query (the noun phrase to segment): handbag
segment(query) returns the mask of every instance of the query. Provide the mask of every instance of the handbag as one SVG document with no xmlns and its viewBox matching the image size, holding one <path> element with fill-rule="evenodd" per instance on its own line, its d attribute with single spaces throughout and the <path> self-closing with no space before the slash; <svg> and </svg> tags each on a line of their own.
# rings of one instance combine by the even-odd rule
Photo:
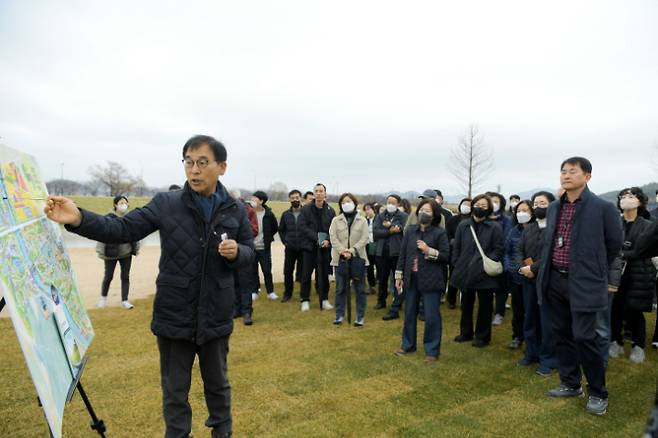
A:
<svg viewBox="0 0 658 438">
<path fill-rule="evenodd" d="M 486 256 L 482 248 L 473 226 L 469 226 L 474 239 L 483 261 L 483 267 L 486 274 L 493 277 L 503 274 L 503 264 L 499 261 L 495 261 Z"/>
</svg>

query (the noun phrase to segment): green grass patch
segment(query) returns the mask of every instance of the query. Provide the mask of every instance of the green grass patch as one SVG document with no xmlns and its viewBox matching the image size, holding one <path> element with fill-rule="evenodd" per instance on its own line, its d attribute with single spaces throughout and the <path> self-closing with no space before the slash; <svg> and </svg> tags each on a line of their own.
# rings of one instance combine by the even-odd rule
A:
<svg viewBox="0 0 658 438">
<path fill-rule="evenodd" d="M 655 393 L 657 352 L 648 348 L 646 363 L 637 366 L 626 359 L 612 359 L 607 379 L 611 395 L 608 415 L 598 418 L 585 413 L 585 399 L 553 400 L 543 393 L 558 384 L 558 377 L 541 378 L 531 369 L 514 366 L 522 352 L 506 349 L 511 336 L 510 313 L 502 327 L 494 327 L 493 345 L 483 350 L 451 342 L 458 333 L 459 311 L 443 308 L 443 342 L 440 360 L 434 365 L 424 365 L 422 347 L 416 355 L 400 358 L 391 354 L 400 346 L 401 320 L 385 322 L 380 319 L 384 312 L 371 310 L 375 300 L 370 296 L 364 329 L 332 326 L 333 311 L 319 312 L 316 298 L 311 311 L 302 314 L 296 301 L 288 303 L 272 302 L 263 297 L 255 303 L 254 326 L 246 328 L 239 319 L 230 343 L 229 374 L 233 390 L 233 416 L 235 436 L 332 437 L 543 436 L 613 437 L 640 436 Z M 107 422 L 109 437 L 154 437 L 163 435 L 156 340 L 149 330 L 152 299 L 136 301 L 136 309 L 129 311 L 117 308 L 89 311 L 97 333 L 82 382 L 98 414 Z M 47 437 L 46 424 L 10 321 L 2 318 L 0 328 L 4 342 L 0 362 L 3 377 L 0 386 L 0 437 Z M 88 427 L 89 417 L 77 394 L 66 410 L 64 425 L 65 437 L 95 437 Z M 210 436 L 203 424 L 207 414 L 199 371 L 195 365 L 190 400 L 193 410 L 193 435 Z M 654 315 L 647 315 L 649 334 L 653 331 Z"/>
</svg>

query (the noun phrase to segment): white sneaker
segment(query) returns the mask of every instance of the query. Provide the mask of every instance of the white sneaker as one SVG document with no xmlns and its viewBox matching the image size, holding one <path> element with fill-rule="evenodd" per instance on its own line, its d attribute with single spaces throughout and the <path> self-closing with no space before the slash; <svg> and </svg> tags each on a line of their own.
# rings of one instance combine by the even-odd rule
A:
<svg viewBox="0 0 658 438">
<path fill-rule="evenodd" d="M 98 309 L 99 308 L 103 308 L 107 307 L 107 297 L 104 297 L 102 295 L 97 304 Z"/>
<path fill-rule="evenodd" d="M 268 299 L 273 300 L 277 300 L 279 298 L 277 294 L 273 292 L 272 292 L 267 295 Z"/>
<path fill-rule="evenodd" d="M 309 311 L 310 309 L 310 303 L 307 301 L 303 301 L 301 304 L 301 311 L 304 312 Z"/>
<path fill-rule="evenodd" d="M 658 342 L 652 342 L 652 348 L 654 349 L 658 349 Z"/>
<path fill-rule="evenodd" d="M 333 307 L 328 300 L 323 300 L 322 303 L 322 309 L 325 310 L 329 310 L 333 309 Z"/>
<path fill-rule="evenodd" d="M 252 301 L 256 301 L 257 300 L 259 296 L 258 297 L 258 293 L 252 293 Z"/>
<path fill-rule="evenodd" d="M 129 310 L 135 307 L 130 303 L 130 302 L 126 300 L 127 301 L 122 301 L 121 305 L 124 309 L 128 309 Z"/>
<path fill-rule="evenodd" d="M 609 350 L 609 357 L 613 358 L 617 358 L 624 355 L 624 348 L 615 341 L 614 341 L 610 343 Z"/>
<path fill-rule="evenodd" d="M 635 363 L 638 364 L 644 362 L 645 358 L 645 354 L 644 349 L 638 346 L 636 346 L 632 348 L 630 356 L 630 360 Z"/>
<path fill-rule="evenodd" d="M 502 315 L 498 314 L 496 314 L 493 320 L 492 324 L 497 326 L 503 324 L 503 320 L 504 318 Z"/>
</svg>

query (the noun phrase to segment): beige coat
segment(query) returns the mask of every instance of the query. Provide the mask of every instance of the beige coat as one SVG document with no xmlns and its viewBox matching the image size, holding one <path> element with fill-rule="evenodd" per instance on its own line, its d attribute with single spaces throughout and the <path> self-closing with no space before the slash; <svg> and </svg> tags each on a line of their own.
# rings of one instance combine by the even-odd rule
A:
<svg viewBox="0 0 658 438">
<path fill-rule="evenodd" d="M 355 217 L 349 232 L 349 243 L 348 240 L 348 222 L 344 214 L 337 215 L 332 221 L 329 230 L 330 241 L 332 246 L 331 255 L 332 253 L 331 266 L 338 266 L 340 258 L 340 253 L 348 249 L 355 257 L 358 250 L 358 256 L 365 260 L 367 266 L 369 264 L 367 256 L 366 246 L 369 239 L 369 229 L 367 221 L 359 212 Z"/>
</svg>

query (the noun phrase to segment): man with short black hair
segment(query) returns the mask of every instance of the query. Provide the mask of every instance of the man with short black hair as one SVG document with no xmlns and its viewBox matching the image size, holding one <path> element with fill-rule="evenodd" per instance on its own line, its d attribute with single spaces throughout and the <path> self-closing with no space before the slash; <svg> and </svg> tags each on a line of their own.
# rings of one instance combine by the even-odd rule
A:
<svg viewBox="0 0 658 438">
<path fill-rule="evenodd" d="M 291 207 L 287 210 L 283 212 L 280 220 L 279 233 L 281 240 L 285 247 L 284 256 L 284 294 L 281 302 L 288 302 L 292 297 L 294 285 L 293 276 L 296 264 L 298 274 L 303 262 L 302 237 L 299 225 L 299 217 L 301 213 L 301 192 L 295 189 L 290 191 L 288 195 Z"/>
<path fill-rule="evenodd" d="M 302 235 L 301 244 L 303 251 L 301 294 L 301 311 L 310 311 L 310 296 L 311 278 L 314 270 L 316 276 L 321 310 L 334 308 L 328 301 L 329 287 L 329 270 L 331 259 L 331 247 L 329 237 L 329 229 L 331 222 L 335 216 L 335 211 L 326 201 L 326 187 L 321 182 L 314 186 L 314 201 L 302 208 L 299 220 L 299 227 Z"/>
<path fill-rule="evenodd" d="M 314 202 L 315 198 L 314 192 L 312 191 L 308 191 L 304 194 L 303 199 L 302 206 L 305 206 L 310 204 Z"/>
<path fill-rule="evenodd" d="M 104 217 L 78 208 L 72 200 L 62 197 L 49 196 L 45 210 L 48 218 L 65 226 L 68 230 L 91 239 L 108 243 L 120 243 L 138 241 L 158 230 L 161 242 L 161 254 L 151 329 L 156 336 L 160 355 L 160 369 L 166 437 L 189 437 L 191 430 L 192 411 L 188 399 L 194 361 L 198 354 L 206 403 L 209 413 L 205 424 L 212 429 L 212 437 L 230 437 L 232 432 L 231 408 L 231 390 L 227 373 L 227 360 L 229 337 L 233 330 L 234 271 L 252 263 L 254 257 L 253 242 L 250 227 L 244 208 L 233 199 L 218 179 L 227 169 L 227 153 L 223 145 L 210 136 L 194 136 L 183 146 L 183 160 L 187 181 L 183 190 L 158 193 L 145 207 L 133 210 L 121 218 Z"/>
<path fill-rule="evenodd" d="M 573 157 L 564 161 L 561 166 L 560 182 L 565 193 L 548 207 L 545 242 L 537 284 L 540 304 L 549 306 L 559 362 L 560 386 L 548 392 L 550 397 L 572 397 L 583 395 L 581 381 L 583 372 L 587 380 L 589 396 L 586 410 L 591 414 L 602 415 L 606 413 L 608 405 L 608 392 L 606 388 L 603 345 L 607 341 L 597 329 L 599 312 L 608 311 L 608 292 L 615 289 L 609 285 L 609 268 L 621 250 L 623 233 L 620 215 L 614 205 L 591 193 L 587 185 L 591 178 L 592 167 L 590 161 L 581 157 Z"/>
</svg>

